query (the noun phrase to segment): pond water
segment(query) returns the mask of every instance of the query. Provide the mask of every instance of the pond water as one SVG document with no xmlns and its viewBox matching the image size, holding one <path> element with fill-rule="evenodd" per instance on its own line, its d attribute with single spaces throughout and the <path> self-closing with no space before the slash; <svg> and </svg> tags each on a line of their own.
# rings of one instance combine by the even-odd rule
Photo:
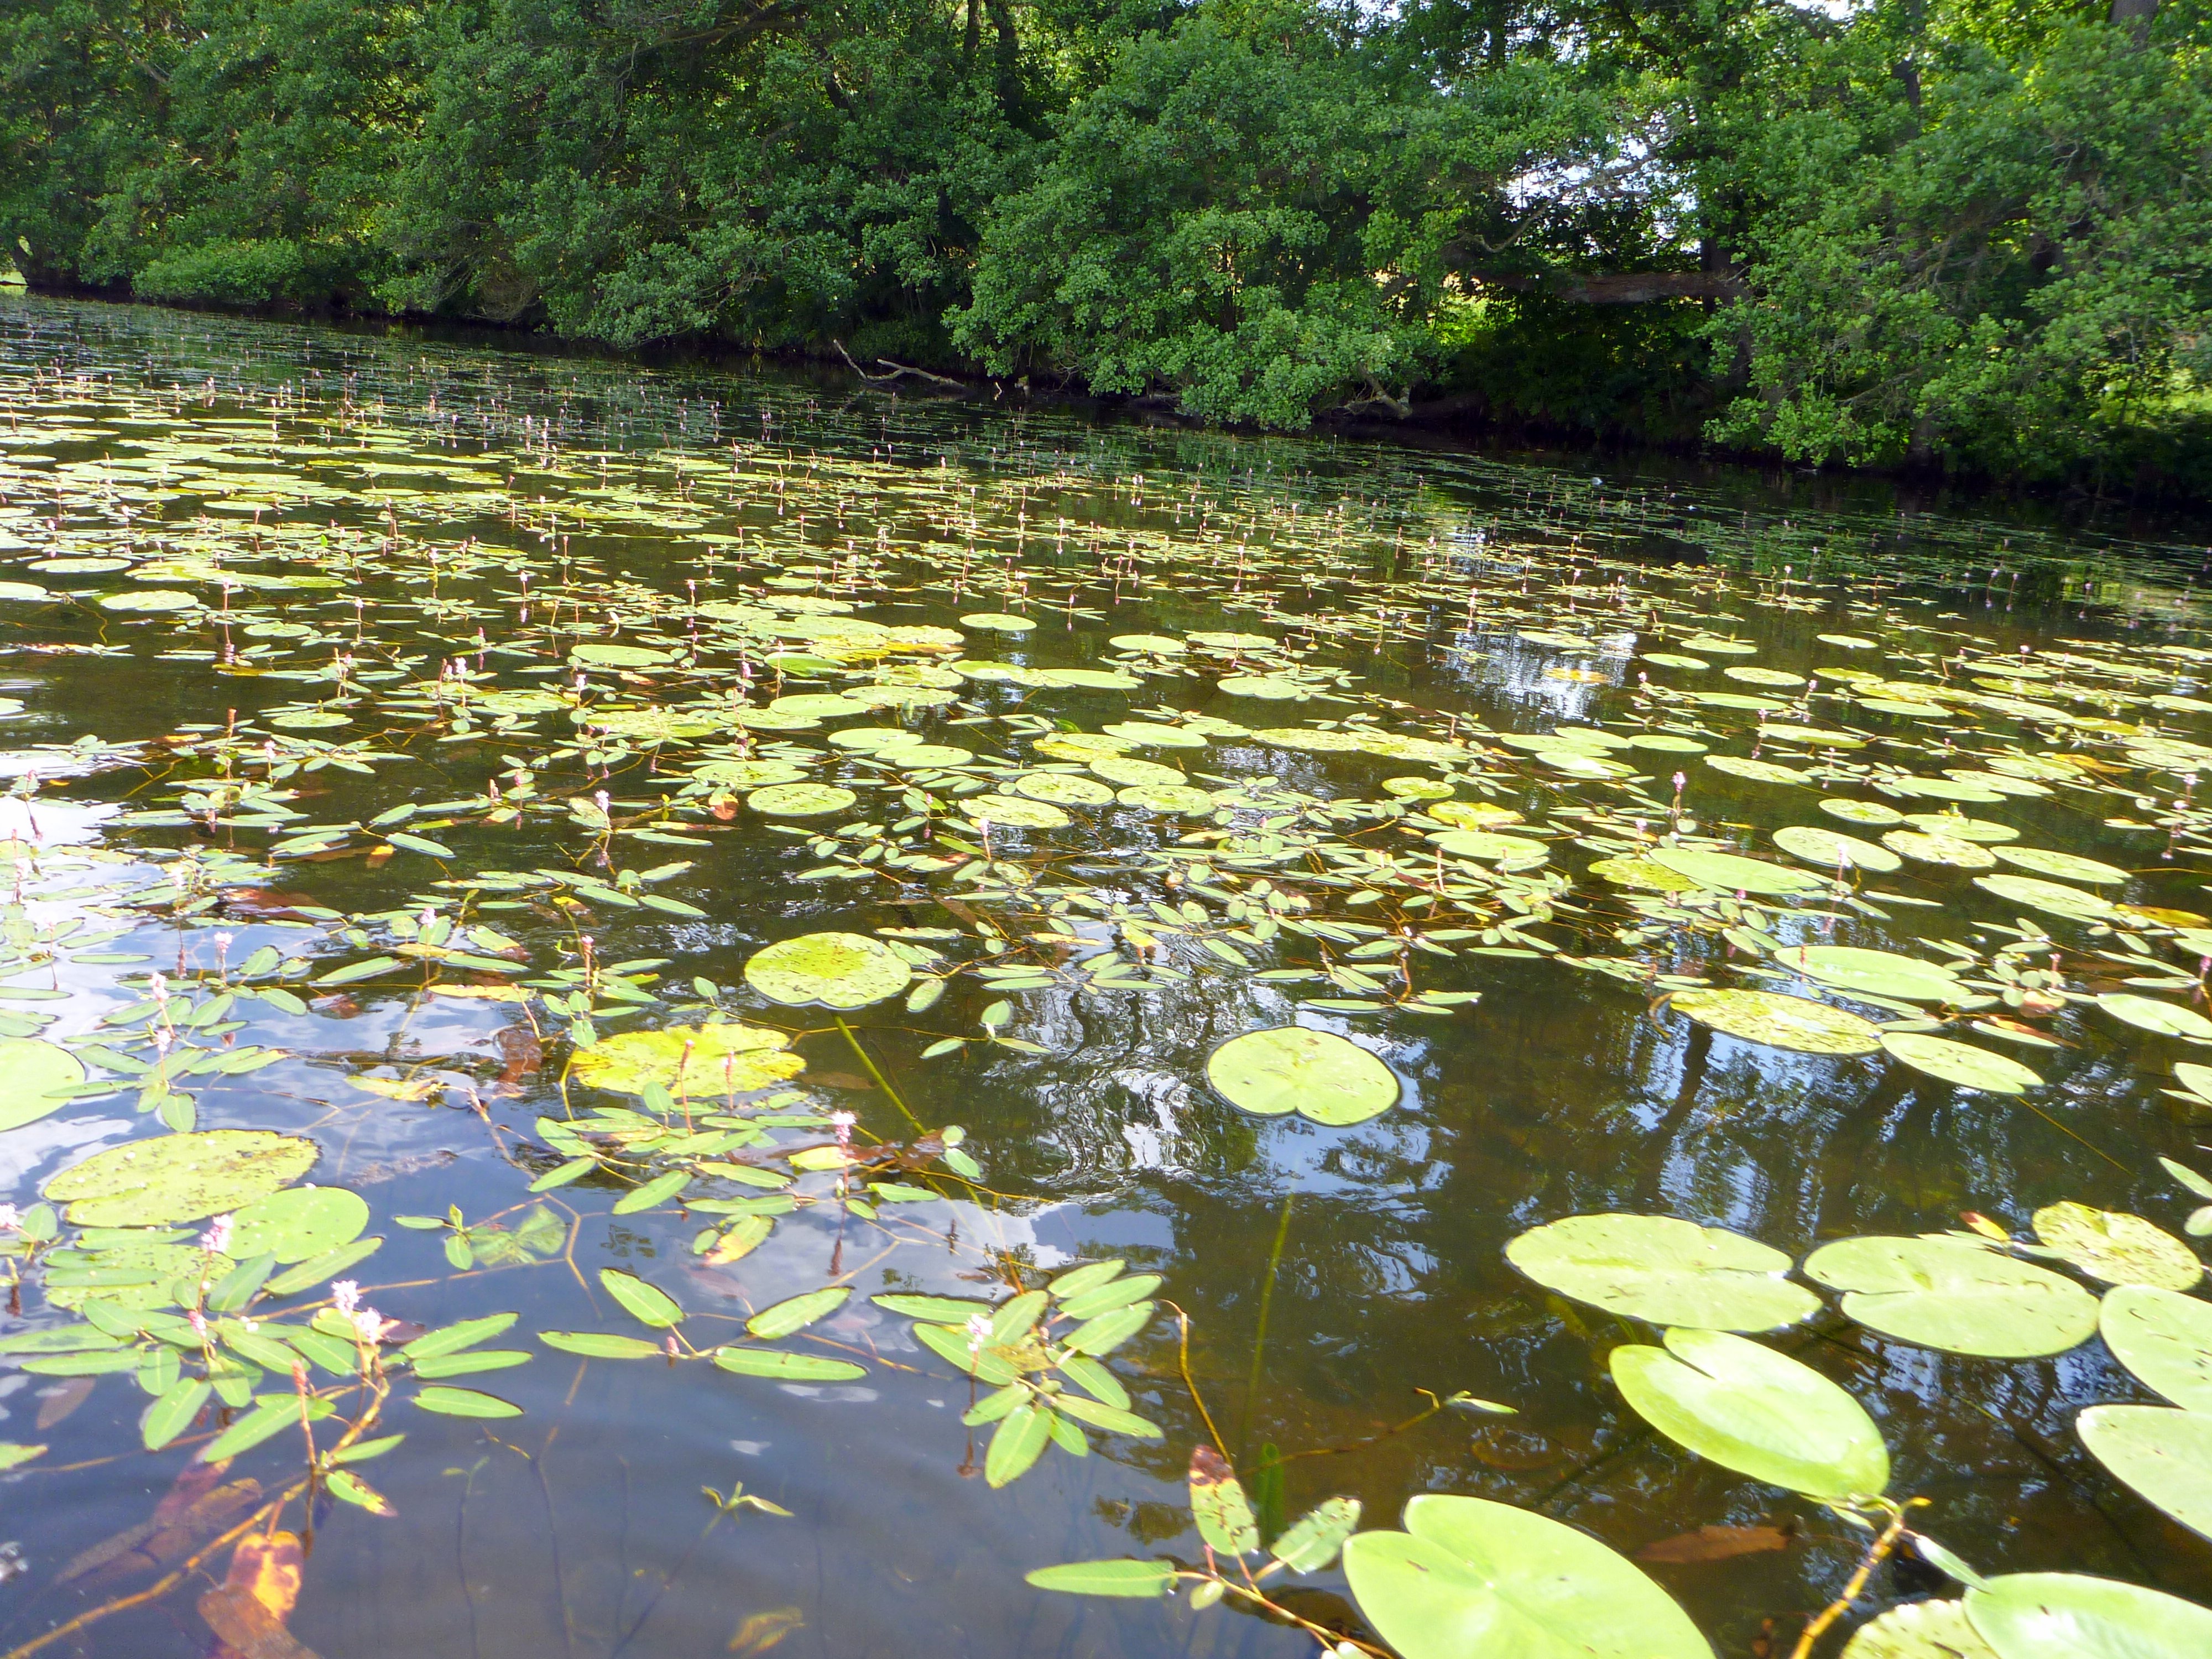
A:
<svg viewBox="0 0 2212 1659">
<path fill-rule="evenodd" d="M 2204 1019 L 2212 659 L 2195 547 L 1781 495 L 1752 480 L 1611 477 L 1453 453 L 1199 434 L 753 378 L 21 298 L 0 302 L 0 588 L 11 897 L 0 970 L 0 1164 L 17 1212 L 0 1368 L 0 1653 L 505 1656 L 1310 1654 L 1316 1635 L 1249 1606 L 1054 1594 L 1024 1574 L 1087 1559 L 1206 1564 L 1184 1479 L 1196 1446 L 1234 1460 L 1268 1534 L 1333 1495 L 1388 1529 L 1415 1494 L 1462 1494 L 1534 1510 L 1634 1558 L 1721 1654 L 1784 1655 L 1851 1576 L 1868 1534 L 1693 1429 L 1649 1425 L 1615 1377 L 1672 1322 L 1743 1331 L 1842 1388 L 1877 1427 L 1914 1526 L 1984 1573 L 2085 1572 L 2212 1602 L 2212 1455 L 2162 1417 L 2127 1419 L 2166 1478 L 2083 1442 L 2085 1408 L 2166 1399 L 2094 1333 L 2108 1291 L 2212 1395 L 2180 1166 L 2212 1173 L 2212 1024 Z M 1083 1265 L 1121 1261 L 1024 1346 L 1018 1309 L 975 1347 L 951 1298 L 988 1312 Z M 1335 1564 L 1265 1582 L 1316 1628 L 1376 1640 Z M 1538 1227 L 1606 1212 L 1723 1228 L 1777 1255 L 1674 1247 L 1641 1222 L 1595 1243 Z M 1812 1456 L 1833 1410 L 1754 1389 L 1734 1426 Z M 1885 1564 L 1820 1650 L 1893 1602 L 1960 1593 L 1935 1566 Z M 1055 1387 L 1080 1323 L 1061 1412 L 963 1425 L 1014 1371 Z M 371 1391 L 337 1279 L 386 1319 Z M 1821 1246 L 1954 1233 L 1883 1268 Z"/>
</svg>

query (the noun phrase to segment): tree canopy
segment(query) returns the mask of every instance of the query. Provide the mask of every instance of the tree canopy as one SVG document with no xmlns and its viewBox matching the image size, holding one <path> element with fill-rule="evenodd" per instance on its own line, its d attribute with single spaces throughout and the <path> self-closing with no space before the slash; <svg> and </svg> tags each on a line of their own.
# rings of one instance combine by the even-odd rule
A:
<svg viewBox="0 0 2212 1659">
<path fill-rule="evenodd" d="M 1289 428 L 1328 412 L 1448 409 L 1559 432 L 1724 443 L 1805 464 L 1914 465 L 1999 477 L 2212 489 L 2212 31 L 2203 0 L 1403 0 L 1394 7 L 1308 0 L 0 0 L 0 237 L 27 279 L 168 301 L 305 306 L 503 320 L 626 344 L 701 342 L 854 355 L 1166 400 L 1198 416 Z"/>
</svg>

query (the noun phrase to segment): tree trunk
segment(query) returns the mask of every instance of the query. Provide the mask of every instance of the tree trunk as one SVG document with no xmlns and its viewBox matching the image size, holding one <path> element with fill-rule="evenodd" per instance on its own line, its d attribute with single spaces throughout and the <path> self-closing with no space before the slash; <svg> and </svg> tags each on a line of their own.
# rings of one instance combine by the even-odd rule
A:
<svg viewBox="0 0 2212 1659">
<path fill-rule="evenodd" d="M 2112 25 L 2130 25 L 2134 40 L 2138 46 L 2147 44 L 2151 23 L 2157 9 L 2158 0 L 2112 0 L 2109 20 Z"/>
</svg>

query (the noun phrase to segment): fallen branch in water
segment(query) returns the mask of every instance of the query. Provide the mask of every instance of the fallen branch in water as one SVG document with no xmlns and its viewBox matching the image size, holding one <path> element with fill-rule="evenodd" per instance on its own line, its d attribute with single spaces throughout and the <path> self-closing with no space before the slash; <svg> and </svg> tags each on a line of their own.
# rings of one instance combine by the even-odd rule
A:
<svg viewBox="0 0 2212 1659">
<path fill-rule="evenodd" d="M 883 384 L 894 381 L 903 375 L 913 375 L 933 383 L 956 388 L 962 384 L 958 380 L 912 366 L 902 364 L 886 357 L 878 357 L 878 362 L 890 372 L 879 374 L 872 374 L 855 362 L 840 340 L 833 340 L 832 343 L 849 367 L 864 380 L 872 384 Z"/>
</svg>

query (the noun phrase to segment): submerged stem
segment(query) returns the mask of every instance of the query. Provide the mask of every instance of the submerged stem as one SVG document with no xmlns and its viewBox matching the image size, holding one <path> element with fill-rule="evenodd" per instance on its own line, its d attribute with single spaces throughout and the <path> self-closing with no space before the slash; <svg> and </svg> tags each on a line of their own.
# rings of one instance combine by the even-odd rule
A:
<svg viewBox="0 0 2212 1659">
<path fill-rule="evenodd" d="M 836 1024 L 871 1076 L 887 1094 L 893 1103 L 917 1129 L 922 1129 L 924 1126 L 884 1073 L 880 1070 L 860 1042 L 857 1036 L 841 1017 L 834 1017 Z"/>
</svg>

